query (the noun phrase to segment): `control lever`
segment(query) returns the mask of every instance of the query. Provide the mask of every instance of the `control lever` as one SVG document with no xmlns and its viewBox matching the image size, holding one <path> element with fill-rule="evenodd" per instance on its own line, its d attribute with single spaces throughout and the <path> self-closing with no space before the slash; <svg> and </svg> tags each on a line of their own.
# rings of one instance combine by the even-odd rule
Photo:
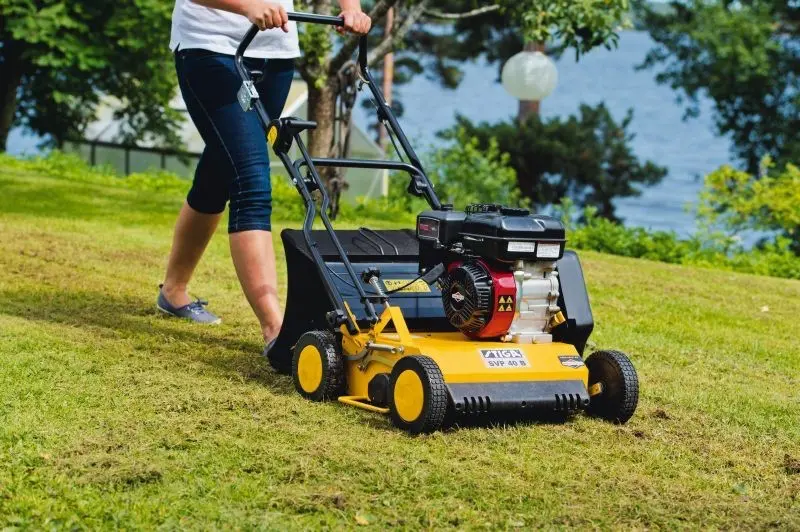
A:
<svg viewBox="0 0 800 532">
<path fill-rule="evenodd" d="M 380 277 L 381 273 L 379 269 L 375 267 L 370 267 L 363 271 L 361 276 L 363 281 L 369 284 L 373 289 L 377 295 L 385 301 L 389 299 L 385 293 L 381 284 Z"/>
</svg>

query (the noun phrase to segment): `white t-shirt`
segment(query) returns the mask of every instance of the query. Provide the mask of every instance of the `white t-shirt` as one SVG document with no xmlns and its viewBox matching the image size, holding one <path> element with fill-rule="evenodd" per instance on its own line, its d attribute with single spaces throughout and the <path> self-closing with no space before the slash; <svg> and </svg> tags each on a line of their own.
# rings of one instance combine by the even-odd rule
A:
<svg viewBox="0 0 800 532">
<path fill-rule="evenodd" d="M 233 55 L 244 36 L 252 24 L 244 16 L 221 10 L 205 7 L 190 0 L 176 0 L 173 12 L 170 46 L 171 50 L 198 48 L 224 54 Z M 279 28 L 259 32 L 246 51 L 246 57 L 284 59 L 300 57 L 300 53 L 296 23 L 290 21 L 288 34 Z M 276 0 L 288 11 L 293 11 L 293 0 Z"/>
</svg>

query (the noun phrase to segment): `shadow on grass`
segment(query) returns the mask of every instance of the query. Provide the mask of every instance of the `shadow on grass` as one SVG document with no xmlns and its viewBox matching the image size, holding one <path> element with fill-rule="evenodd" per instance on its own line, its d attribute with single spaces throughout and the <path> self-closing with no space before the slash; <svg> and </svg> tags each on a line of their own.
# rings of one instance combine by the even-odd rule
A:
<svg viewBox="0 0 800 532">
<path fill-rule="evenodd" d="M 163 347 L 158 341 L 166 337 L 186 351 L 187 358 L 198 361 L 223 375 L 235 373 L 247 380 L 255 381 L 268 387 L 277 394 L 295 394 L 290 378 L 274 372 L 260 355 L 261 346 L 254 342 L 233 339 L 218 335 L 220 329 L 183 322 L 158 315 L 152 299 L 95 292 L 74 290 L 58 292 L 49 288 L 8 290 L 0 291 L 0 313 L 37 321 L 88 329 L 101 339 L 116 341 L 121 339 L 144 340 L 150 339 L 154 343 L 152 355 L 157 357 L 157 350 Z M 488 428 L 561 424 L 569 422 L 569 416 L 527 412 L 517 415 L 471 416 L 447 417 L 444 431 L 484 429 Z M 363 423 L 379 430 L 398 431 L 385 416 L 377 416 L 364 412 Z"/>
<path fill-rule="evenodd" d="M 221 336 L 219 328 L 189 323 L 159 315 L 155 308 L 154 299 L 78 290 L 60 291 L 48 287 L 34 289 L 0 290 L 0 313 L 25 319 L 90 330 L 98 339 L 117 341 L 121 339 L 138 340 L 146 347 L 150 341 L 155 355 L 163 347 L 165 337 L 185 351 L 188 359 L 204 364 L 223 374 L 238 373 L 241 377 L 267 385 L 276 393 L 293 393 L 290 379 L 275 373 L 260 355 L 261 346 L 256 342 L 247 341 Z"/>
</svg>

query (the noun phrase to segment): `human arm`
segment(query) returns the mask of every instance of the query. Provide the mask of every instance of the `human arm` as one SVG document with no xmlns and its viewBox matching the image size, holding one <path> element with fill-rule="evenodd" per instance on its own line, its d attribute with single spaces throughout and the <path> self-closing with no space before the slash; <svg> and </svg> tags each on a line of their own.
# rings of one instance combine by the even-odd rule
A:
<svg viewBox="0 0 800 532">
<path fill-rule="evenodd" d="M 194 2 L 203 6 L 235 13 L 247 17 L 249 21 L 257 26 L 262 30 L 280 27 L 283 31 L 288 33 L 288 15 L 285 9 L 279 4 L 275 2 L 266 2 L 262 0 L 191 0 Z M 352 2 L 352 0 L 342 0 L 343 2 L 348 1 Z"/>
<path fill-rule="evenodd" d="M 369 32 L 372 22 L 369 16 L 362 11 L 360 0 L 339 0 L 341 11 L 340 15 L 344 20 L 344 26 L 343 30 L 351 32 L 356 34 L 363 35 Z"/>
</svg>

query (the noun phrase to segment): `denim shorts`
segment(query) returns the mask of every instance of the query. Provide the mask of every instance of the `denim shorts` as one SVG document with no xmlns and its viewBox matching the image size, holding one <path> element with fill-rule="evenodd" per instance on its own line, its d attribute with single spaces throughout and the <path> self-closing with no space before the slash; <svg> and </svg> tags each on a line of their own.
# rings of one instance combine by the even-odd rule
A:
<svg viewBox="0 0 800 532">
<path fill-rule="evenodd" d="M 268 148 L 264 132 L 254 111 L 244 112 L 237 101 L 237 94 L 242 82 L 235 69 L 233 56 L 197 49 L 177 50 L 175 57 L 179 86 L 189 114 L 205 143 L 205 147 L 196 169 L 193 183 L 187 198 L 188 205 L 200 213 L 217 214 L 224 212 L 226 204 L 230 201 L 228 233 L 255 230 L 271 231 L 272 199 Z M 294 59 L 261 59 L 245 58 L 247 69 L 263 71 L 263 78 L 255 85 L 269 118 L 279 118 L 290 90 L 294 72 Z"/>
</svg>

